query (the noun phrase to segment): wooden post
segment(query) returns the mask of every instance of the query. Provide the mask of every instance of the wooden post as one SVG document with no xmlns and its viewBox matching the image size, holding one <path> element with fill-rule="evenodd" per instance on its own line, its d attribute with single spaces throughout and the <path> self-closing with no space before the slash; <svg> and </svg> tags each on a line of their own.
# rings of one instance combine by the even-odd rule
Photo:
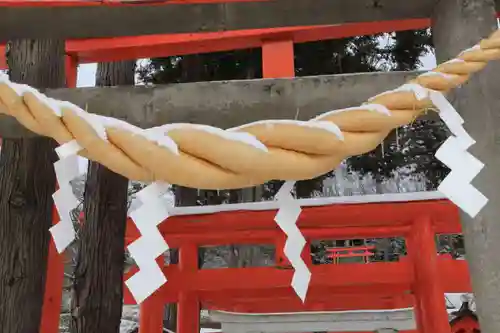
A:
<svg viewBox="0 0 500 333">
<path fill-rule="evenodd" d="M 42 310 L 42 316 L 40 324 L 40 333 L 58 333 L 59 331 L 60 314 L 61 310 L 64 284 L 64 254 L 59 254 L 53 241 L 50 241 L 47 263 L 47 268 L 44 299 Z M 53 205 L 52 220 L 53 226 L 59 222 L 59 216 L 56 207 Z"/>
<path fill-rule="evenodd" d="M 262 47 L 262 53 L 263 75 L 264 78 L 278 78 L 293 77 L 295 76 L 294 57 L 294 45 L 292 40 L 281 40 L 277 41 L 264 41 Z"/>
<path fill-rule="evenodd" d="M 58 253 L 53 241 L 51 241 L 49 245 L 48 261 L 47 266 L 47 272 L 45 284 L 45 288 L 44 301 L 42 311 L 42 316 L 40 326 L 40 333 L 59 333 L 59 325 L 62 299 L 64 279 L 64 267 L 63 254 Z M 59 221 L 57 210 L 54 205 L 53 210 L 53 224 L 57 224 Z"/>
<path fill-rule="evenodd" d="M 78 311 L 78 316 L 74 316 L 70 328 L 70 332 L 91 333 L 95 332 L 108 333 L 114 333 L 119 325 L 122 317 L 123 299 L 123 266 L 127 215 L 128 179 L 110 170 L 96 162 L 89 162 L 83 204 L 85 219 L 85 223 L 80 230 L 80 238 L 72 295 L 72 311 Z M 134 78 L 135 60 L 110 63 L 98 63 L 96 78 L 96 86 L 134 85 Z M 92 290 L 92 298 L 87 297 L 88 290 Z M 106 267 L 106 272 L 98 267 Z"/>
<path fill-rule="evenodd" d="M 415 314 L 416 328 L 417 332 L 422 333 L 426 332 L 424 326 L 424 321 L 423 316 L 424 316 L 422 303 L 421 300 L 421 291 L 419 288 L 419 284 L 414 283 L 412 292 L 414 296 L 414 310 Z M 400 258 L 400 262 L 404 262 L 402 261 L 413 263 L 417 260 L 419 255 L 417 251 L 418 251 L 418 245 L 413 237 L 407 237 L 406 240 L 407 248 L 409 249 L 408 256 Z"/>
<path fill-rule="evenodd" d="M 69 55 L 65 55 L 66 84 L 68 88 L 76 88 L 77 84 L 78 59 L 74 56 Z"/>
<path fill-rule="evenodd" d="M 164 303 L 156 292 L 147 299 L 140 305 L 139 324 L 139 333 L 163 333 L 163 327 Z M 157 263 L 162 267 L 164 266 L 164 256 L 162 255 L 157 259 Z"/>
<path fill-rule="evenodd" d="M 198 190 L 196 189 L 177 186 L 174 187 L 175 201 L 175 205 L 180 207 L 183 206 L 196 206 L 198 198 Z M 172 331 L 177 331 L 177 322 L 178 314 L 177 303 L 170 303 L 161 307 L 164 311 L 164 317 L 163 326 L 168 329 Z M 170 257 L 170 265 L 179 263 L 179 249 L 169 249 Z"/>
<path fill-rule="evenodd" d="M 177 313 L 178 318 L 177 321 L 177 333 L 200 333 L 200 305 L 197 293 L 187 292 L 181 292 L 179 295 L 179 299 Z M 188 244 L 180 247 L 179 252 L 179 270 L 185 274 L 194 275 L 198 269 L 198 247 L 194 244 Z"/>
<path fill-rule="evenodd" d="M 42 322 L 43 311 L 53 314 L 44 295 L 46 286 L 52 282 L 47 274 L 48 268 L 47 264 L 51 242 L 49 229 L 53 222 L 53 206 L 52 195 L 55 189 L 56 180 L 53 164 L 58 156 L 54 153 L 55 143 L 52 139 L 40 138 L 16 140 L 6 138 L 2 139 L 2 162 L 0 166 L 0 186 L 2 193 L 0 197 L 0 260 L 3 264 L 0 273 L 0 321 L 3 332 L 39 332 Z M 26 84 L 39 89 L 64 87 L 64 40 L 11 40 L 8 58 L 10 79 L 14 82 Z M 54 324 L 53 318 L 48 318 L 50 326 Z M 57 275 L 57 271 L 52 267 L 51 272 Z"/>
<path fill-rule="evenodd" d="M 444 295 L 444 291 L 439 273 L 437 258 L 437 250 L 435 244 L 435 234 L 433 230 L 431 221 L 428 216 L 422 216 L 414 221 L 411 234 L 408 238 L 408 247 L 414 267 L 415 282 L 414 289 L 416 301 L 417 313 L 417 323 L 422 326 L 418 328 L 421 333 L 451 333 Z"/>
<path fill-rule="evenodd" d="M 482 333 L 495 333 L 500 332 L 500 244 L 500 225 L 497 220 L 500 213 L 500 198 L 499 194 L 500 178 L 498 171 L 500 167 L 500 119 L 498 111 L 500 100 L 498 89 L 500 82 L 500 62 L 490 63 L 487 68 L 473 77 L 470 82 L 459 89 L 453 95 L 453 105 L 465 120 L 464 126 L 477 143 L 468 150 L 486 166 L 471 183 L 489 199 L 488 204 L 476 218 L 472 219 L 464 214 L 461 218 L 465 242 L 466 254 L 468 261 L 481 329 Z M 494 0 L 441 0 L 436 5 L 432 19 L 432 32 L 438 63 L 456 56 L 457 53 L 474 45 L 482 38 L 486 37 L 498 28 Z"/>
<path fill-rule="evenodd" d="M 45 292 L 42 311 L 42 320 L 40 324 L 40 333 L 59 333 L 59 318 L 61 311 L 61 307 L 64 283 L 64 262 L 62 259 L 62 255 L 58 253 L 53 240 L 49 245 L 49 253 L 47 265 L 47 276 L 45 284 Z M 64 57 L 66 73 L 66 87 L 71 88 L 76 88 L 76 82 L 78 73 L 78 63 L 76 58 L 66 54 Z M 54 205 L 52 216 L 52 223 L 55 224 L 59 222 L 59 216 Z"/>
<path fill-rule="evenodd" d="M 51 240 L 49 247 L 46 282 L 44 300 L 42 311 L 42 317 L 40 325 L 40 333 L 59 333 L 60 310 L 61 308 L 64 280 L 64 263 L 61 256 L 57 251 L 55 244 Z M 65 64 L 66 86 L 69 88 L 76 88 L 78 63 L 76 58 L 65 54 Z M 59 221 L 57 210 L 54 205 L 53 212 L 53 224 L 57 224 Z"/>
<path fill-rule="evenodd" d="M 269 40 L 263 42 L 262 49 L 262 66 L 263 78 L 281 78 L 294 77 L 295 75 L 294 58 L 294 45 L 292 40 Z M 275 260 L 276 266 L 281 267 L 287 266 L 290 264 L 283 252 L 286 239 L 286 237 L 283 233 L 283 236 L 277 239 L 275 243 Z"/>
</svg>

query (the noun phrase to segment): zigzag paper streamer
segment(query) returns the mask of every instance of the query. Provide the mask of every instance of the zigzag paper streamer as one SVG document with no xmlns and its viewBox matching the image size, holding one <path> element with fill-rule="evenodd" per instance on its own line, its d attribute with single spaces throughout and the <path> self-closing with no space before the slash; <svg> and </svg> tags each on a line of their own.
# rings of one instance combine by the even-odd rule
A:
<svg viewBox="0 0 500 333">
<path fill-rule="evenodd" d="M 435 91 L 431 91 L 430 96 L 433 103 L 439 110 L 440 117 L 447 126 L 452 134 L 441 146 L 435 154 L 436 158 L 446 165 L 451 171 L 447 177 L 439 185 L 438 190 L 445 195 L 472 218 L 476 216 L 488 202 L 487 198 L 471 184 L 472 180 L 478 175 L 485 165 L 466 150 L 476 142 L 467 132 L 463 126 L 464 120 L 442 93 Z"/>
<path fill-rule="evenodd" d="M 302 251 L 306 245 L 306 241 L 296 224 L 301 212 L 301 207 L 292 195 L 291 192 L 295 183 L 294 181 L 286 181 L 277 193 L 276 198 L 279 204 L 279 209 L 274 219 L 277 224 L 287 236 L 284 248 L 284 253 L 295 270 L 292 280 L 291 285 L 294 290 L 304 303 L 311 278 L 311 273 L 301 256 Z"/>
<path fill-rule="evenodd" d="M 430 98 L 436 108 L 440 117 L 447 126 L 452 134 L 443 144 L 438 150 L 434 156 L 452 170 L 450 173 L 441 183 L 438 190 L 470 216 L 475 217 L 488 202 L 487 198 L 470 183 L 477 176 L 484 166 L 484 165 L 466 150 L 476 142 L 467 132 L 463 126 L 464 120 L 441 92 L 426 88 L 416 83 L 408 83 L 394 90 L 383 93 L 377 96 L 399 91 L 406 91 L 413 92 L 417 100 L 422 100 L 426 98 Z M 438 75 L 444 78 L 449 78 L 443 73 L 431 71 L 422 75 Z M 463 62 L 463 60 L 454 59 L 446 63 Z M 478 46 L 471 48 L 476 50 Z M 369 100 L 375 99 L 375 96 Z"/>
<path fill-rule="evenodd" d="M 439 186 L 437 190 L 445 195 L 472 218 L 476 216 L 488 202 L 487 198 L 470 183 L 479 173 L 483 169 L 484 164 L 464 149 L 458 137 L 450 136 L 437 151 L 435 156 L 442 162 L 452 170 Z"/>
<path fill-rule="evenodd" d="M 59 187 L 59 188 L 53 195 L 53 200 L 59 215 L 60 221 L 49 229 L 58 252 L 61 253 L 74 241 L 76 236 L 71 216 L 71 212 L 78 206 L 79 202 L 73 192 L 72 186 L 70 182 L 86 172 L 81 170 L 79 164 L 80 157 L 76 154 L 82 149 L 77 142 L 73 140 L 56 148 L 56 152 L 60 159 L 54 163 L 54 167 Z"/>
<path fill-rule="evenodd" d="M 163 273 L 162 268 L 157 264 L 156 259 L 170 248 L 157 228 L 162 221 L 169 217 L 168 206 L 166 200 L 163 196 L 168 191 L 169 185 L 162 183 L 153 183 L 137 193 L 137 197 L 143 203 L 140 207 L 129 214 L 142 236 L 127 247 L 139 270 L 139 271 L 127 280 L 126 284 L 138 304 L 141 303 L 163 285 L 168 281 Z"/>
</svg>

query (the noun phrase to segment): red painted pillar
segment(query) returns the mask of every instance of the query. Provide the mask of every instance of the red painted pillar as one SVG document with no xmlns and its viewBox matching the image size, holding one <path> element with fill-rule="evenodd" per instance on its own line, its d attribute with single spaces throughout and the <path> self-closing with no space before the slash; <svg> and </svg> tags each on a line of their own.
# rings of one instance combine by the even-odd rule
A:
<svg viewBox="0 0 500 333">
<path fill-rule="evenodd" d="M 61 308 L 64 278 L 64 263 L 63 258 L 64 254 L 59 254 L 53 241 L 51 239 L 49 246 L 46 281 L 44 297 L 44 301 L 42 309 L 42 317 L 40 325 L 40 333 L 59 333 L 59 321 Z M 53 224 L 57 224 L 59 221 L 59 217 L 56 209 L 54 205 L 52 216 Z"/>
<path fill-rule="evenodd" d="M 177 333 L 200 333 L 200 304 L 198 296 L 195 292 L 183 291 L 179 295 L 177 318 Z M 188 244 L 180 246 L 179 250 L 179 269 L 183 276 L 193 276 L 198 271 L 198 247 L 194 244 Z M 189 283 L 189 277 L 186 282 Z"/>
<path fill-rule="evenodd" d="M 5 45 L 0 45 L 0 70 L 3 70 L 8 69 L 8 68 L 5 55 Z"/>
<path fill-rule="evenodd" d="M 411 253 L 411 257 L 414 266 L 415 282 L 414 288 L 417 307 L 417 323 L 422 326 L 418 328 L 420 333 L 450 333 L 451 329 L 449 324 L 444 295 L 444 290 L 439 276 L 437 251 L 435 243 L 435 234 L 432 227 L 431 219 L 426 216 L 422 216 L 414 221 L 411 234 L 408 240 L 408 249 Z"/>
<path fill-rule="evenodd" d="M 419 333 L 424 332 L 424 327 L 423 329 L 424 323 L 423 316 L 422 305 L 420 301 L 420 297 L 419 297 L 421 293 L 416 282 L 413 287 L 414 301 L 415 301 L 414 308 L 414 312 L 416 324 L 417 332 Z M 418 247 L 410 236 L 406 240 L 408 249 L 410 250 L 407 257 L 400 258 L 400 262 L 401 261 L 409 262 L 411 265 L 414 261 L 413 257 L 419 254 L 414 252 Z"/>
<path fill-rule="evenodd" d="M 290 78 L 295 76 L 294 57 L 294 45 L 292 40 L 269 40 L 263 41 L 262 48 L 262 64 L 263 78 Z M 278 267 L 288 266 L 289 262 L 283 252 L 286 239 L 286 235 L 283 234 L 275 243 L 275 262 Z"/>
<path fill-rule="evenodd" d="M 293 77 L 295 76 L 294 57 L 294 45 L 292 40 L 281 40 L 277 41 L 264 41 L 262 47 L 263 78 L 278 78 Z"/>
<path fill-rule="evenodd" d="M 159 296 L 157 292 L 156 292 L 142 302 L 140 306 L 139 323 L 139 333 L 163 333 L 164 304 Z M 164 266 L 164 259 L 163 255 L 157 259 L 157 263 L 162 267 Z"/>
<path fill-rule="evenodd" d="M 66 80 L 66 84 L 68 88 L 75 88 L 77 85 L 77 78 L 78 60 L 75 56 L 67 55 L 65 55 L 65 62 Z"/>
</svg>

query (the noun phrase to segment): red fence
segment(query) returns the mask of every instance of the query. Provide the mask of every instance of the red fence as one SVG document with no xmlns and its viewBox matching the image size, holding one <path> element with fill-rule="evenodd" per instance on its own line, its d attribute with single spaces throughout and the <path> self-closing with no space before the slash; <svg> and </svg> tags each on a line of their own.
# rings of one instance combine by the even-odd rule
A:
<svg viewBox="0 0 500 333">
<path fill-rule="evenodd" d="M 261 211 L 236 211 L 202 215 L 173 216 L 159 227 L 169 245 L 180 249 L 179 264 L 163 268 L 169 282 L 141 305 L 142 317 L 148 318 L 141 322 L 141 333 L 161 333 L 164 304 L 177 301 L 179 307 L 178 322 L 178 333 L 194 333 L 199 331 L 198 311 L 201 305 L 206 308 L 245 312 L 273 312 L 318 310 L 329 311 L 341 310 L 397 308 L 415 306 L 420 332 L 449 333 L 448 319 L 443 293 L 448 292 L 470 292 L 470 284 L 466 261 L 453 260 L 446 256 L 442 258 L 437 256 L 435 244 L 435 233 L 460 233 L 458 211 L 454 205 L 444 199 L 422 202 L 354 204 L 304 208 L 298 223 L 307 240 L 391 237 L 406 237 L 409 256 L 399 262 L 339 265 L 312 265 L 309 247 L 302 254 L 313 273 L 307 301 L 303 305 L 290 287 L 293 270 L 276 267 L 259 267 L 212 269 L 198 269 L 198 247 L 209 245 L 244 244 L 274 244 L 278 250 L 283 247 L 284 237 L 273 221 L 275 210 Z M 127 234 L 129 242 L 138 236 L 137 230 L 130 223 Z M 126 303 L 134 303 L 127 291 Z"/>
</svg>

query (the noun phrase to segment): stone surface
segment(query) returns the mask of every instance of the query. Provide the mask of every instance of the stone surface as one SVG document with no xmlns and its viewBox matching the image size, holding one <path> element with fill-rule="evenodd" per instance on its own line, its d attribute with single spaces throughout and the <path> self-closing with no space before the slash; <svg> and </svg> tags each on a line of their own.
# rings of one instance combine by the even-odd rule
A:
<svg viewBox="0 0 500 333">
<path fill-rule="evenodd" d="M 45 93 L 59 100 L 69 101 L 93 113 L 118 118 L 140 127 L 147 128 L 170 123 L 196 123 L 210 125 L 222 128 L 228 128 L 256 121 L 270 119 L 291 119 L 308 120 L 328 111 L 359 105 L 371 97 L 388 90 L 396 88 L 418 74 L 418 72 L 381 72 L 303 77 L 290 79 L 270 79 L 190 83 L 169 85 L 125 87 L 104 87 L 50 90 Z M 12 118 L 4 115 L 0 115 L 0 137 L 18 137 L 27 135 L 27 131 Z"/>
<path fill-rule="evenodd" d="M 208 32 L 247 29 L 317 25 L 329 25 L 345 23 L 423 18 L 429 17 L 434 0 L 405 1 L 395 0 L 316 0 L 312 2 L 308 0 L 278 0 L 272 1 L 215 3 L 177 4 L 159 5 L 156 1 L 145 5 L 131 4 L 127 6 L 65 6 L 54 8 L 41 6 L 27 7 L 0 7 L 0 43 L 15 38 L 85 38 L 131 36 L 154 34 Z"/>
</svg>

